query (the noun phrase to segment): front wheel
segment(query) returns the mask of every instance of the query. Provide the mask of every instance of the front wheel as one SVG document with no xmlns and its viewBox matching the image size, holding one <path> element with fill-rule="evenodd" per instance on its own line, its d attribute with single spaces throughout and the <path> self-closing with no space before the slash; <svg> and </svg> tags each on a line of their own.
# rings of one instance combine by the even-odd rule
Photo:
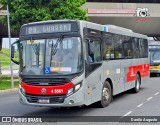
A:
<svg viewBox="0 0 160 125">
<path fill-rule="evenodd" d="M 140 77 L 137 73 L 136 77 L 135 86 L 133 90 L 136 94 L 137 93 L 139 92 L 141 83 Z"/>
<path fill-rule="evenodd" d="M 102 108 L 106 107 L 111 103 L 112 99 L 112 91 L 111 86 L 108 81 L 106 81 L 103 86 L 102 91 L 101 97 L 101 101 L 98 102 L 98 106 L 102 107 Z"/>
</svg>

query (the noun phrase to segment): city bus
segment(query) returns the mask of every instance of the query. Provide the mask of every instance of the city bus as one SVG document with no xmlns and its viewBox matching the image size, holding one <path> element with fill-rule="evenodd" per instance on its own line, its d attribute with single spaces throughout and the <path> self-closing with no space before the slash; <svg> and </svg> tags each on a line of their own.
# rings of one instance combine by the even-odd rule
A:
<svg viewBox="0 0 160 125">
<path fill-rule="evenodd" d="M 159 75 L 160 73 L 160 41 L 150 41 L 149 43 L 149 47 L 150 61 L 150 73 L 151 77 L 153 75 Z"/>
<path fill-rule="evenodd" d="M 141 84 L 147 80 L 150 74 L 149 69 L 148 46 L 148 37 L 144 35 L 133 32 L 132 30 L 112 25 L 103 25 L 92 23 L 87 21 L 73 20 L 54 20 L 48 21 L 36 22 L 25 24 L 21 27 L 20 32 L 19 40 L 13 43 L 11 49 L 11 58 L 14 63 L 19 64 L 19 75 L 20 79 L 19 90 L 19 97 L 20 103 L 28 105 L 38 106 L 67 107 L 90 105 L 94 103 L 101 107 L 106 107 L 111 103 L 113 96 L 131 89 L 136 92 L 139 92 Z M 14 46 L 17 46 L 19 54 L 19 60 L 14 59 Z"/>
</svg>

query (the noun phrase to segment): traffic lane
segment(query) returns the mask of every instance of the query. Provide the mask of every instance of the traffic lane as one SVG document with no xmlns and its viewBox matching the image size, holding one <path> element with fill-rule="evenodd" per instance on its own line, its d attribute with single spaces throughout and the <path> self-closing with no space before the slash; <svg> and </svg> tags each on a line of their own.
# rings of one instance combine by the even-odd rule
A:
<svg viewBox="0 0 160 125">
<path fill-rule="evenodd" d="M 153 93 L 155 93 L 159 90 L 160 86 L 159 81 L 159 77 L 152 77 L 154 78 L 150 78 L 146 83 L 142 83 L 141 88 L 139 93 L 134 93 L 130 91 L 123 93 L 117 96 L 115 96 L 114 100 L 111 104 L 111 105 L 109 106 L 113 108 L 109 108 L 109 112 L 112 112 L 112 117 L 113 115 L 116 116 L 120 116 L 118 115 L 122 116 L 129 112 L 130 111 L 132 111 L 135 107 L 136 106 L 142 103 L 142 99 L 143 100 L 150 97 Z M 102 111 L 102 113 L 104 112 L 106 111 Z M 153 85 L 154 83 L 154 87 Z M 154 105 L 153 106 L 154 108 Z"/>
<path fill-rule="evenodd" d="M 64 108 L 49 108 L 44 114 L 43 110 L 40 110 L 38 111 L 25 114 L 26 115 L 38 115 L 61 116 L 61 115 L 66 116 L 64 115 L 71 116 L 84 116 L 82 115 L 89 116 L 122 116 L 126 114 L 129 111 L 133 109 L 140 103 L 145 99 L 149 97 L 149 96 L 155 92 L 160 88 L 160 84 L 158 84 L 159 78 L 151 78 L 144 84 L 143 84 L 141 89 L 139 93 L 136 93 L 136 94 L 130 91 L 126 92 L 123 93 L 116 96 L 115 96 L 113 101 L 108 107 L 104 108 L 94 108 L 94 104 L 93 106 L 85 107 Z M 153 82 L 154 84 L 156 86 L 153 86 Z"/>
<path fill-rule="evenodd" d="M 19 102 L 19 98 L 18 91 L 14 91 L 16 92 L 10 92 L 0 93 L 0 116 L 16 116 L 16 115 L 20 116 L 24 114 L 26 112 L 30 112 L 34 111 L 33 112 L 37 110 L 40 110 L 41 108 L 22 105 Z"/>
<path fill-rule="evenodd" d="M 82 116 L 87 112 L 93 109 L 91 109 L 87 107 L 82 107 L 64 108 L 57 108 L 43 107 L 39 107 L 33 106 L 23 105 L 19 103 L 19 98 L 18 91 L 14 92 L 6 93 L 0 93 L 0 116 L 49 116 L 47 115 L 54 116 L 52 115 L 59 116 L 68 115 L 72 116 L 75 115 Z"/>
<path fill-rule="evenodd" d="M 152 77 L 152 80 L 155 81 L 151 83 L 151 87 L 149 88 L 151 91 L 145 98 L 140 101 L 142 102 L 138 102 L 140 103 L 134 106 L 136 107 L 134 107 L 130 110 L 127 111 L 125 115 L 128 116 L 160 116 L 160 111 L 159 107 L 160 101 L 160 86 L 159 88 L 160 84 L 160 77 Z M 154 88 L 156 89 L 153 89 Z"/>
<path fill-rule="evenodd" d="M 160 116 L 160 104 L 159 106 L 160 102 L 160 90 L 158 91 L 155 93 L 154 93 L 147 98 L 143 100 L 143 105 L 136 107 L 135 109 L 130 116 Z"/>
<path fill-rule="evenodd" d="M 16 92 L 12 94 L 8 94 L 1 96 L 0 95 L 0 99 L 4 101 L 1 101 L 0 102 L 0 115 L 10 115 L 33 116 L 122 116 L 126 113 L 134 108 L 143 100 L 147 98 L 152 94 L 157 91 L 160 87 L 159 83 L 158 85 L 159 78 L 155 77 L 157 78 L 152 78 L 148 80 L 145 84 L 142 85 L 142 88 L 140 92 L 136 94 L 134 94 L 131 92 L 126 92 L 121 94 L 114 97 L 114 101 L 107 107 L 105 108 L 94 108 L 93 106 L 88 107 L 84 107 L 64 108 L 54 108 L 42 107 L 38 107 L 22 105 L 19 102 L 18 96 L 18 92 Z M 153 82 L 154 84 L 156 86 L 153 86 Z"/>
</svg>

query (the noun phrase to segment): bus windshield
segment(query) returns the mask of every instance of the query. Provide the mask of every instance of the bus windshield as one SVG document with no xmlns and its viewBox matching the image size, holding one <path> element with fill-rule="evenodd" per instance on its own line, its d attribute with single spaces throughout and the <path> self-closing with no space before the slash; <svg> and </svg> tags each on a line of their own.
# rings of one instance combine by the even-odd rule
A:
<svg viewBox="0 0 160 125">
<path fill-rule="evenodd" d="M 63 75 L 76 73 L 82 70 L 82 59 L 81 42 L 80 37 L 69 37 L 67 38 L 59 38 L 43 39 L 29 40 L 21 41 L 21 46 L 22 44 L 21 50 L 22 48 L 22 62 L 21 64 L 23 68 L 21 73 L 24 75 L 41 75 L 45 74 L 48 75 L 52 74 L 57 75 Z"/>
<path fill-rule="evenodd" d="M 150 57 L 151 63 L 160 63 L 160 50 L 153 50 L 155 51 L 150 51 Z"/>
</svg>

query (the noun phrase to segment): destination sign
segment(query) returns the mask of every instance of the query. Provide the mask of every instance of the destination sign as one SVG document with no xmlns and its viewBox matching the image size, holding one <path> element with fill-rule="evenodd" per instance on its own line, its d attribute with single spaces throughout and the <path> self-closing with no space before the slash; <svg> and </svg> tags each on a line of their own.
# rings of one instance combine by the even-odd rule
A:
<svg viewBox="0 0 160 125">
<path fill-rule="evenodd" d="M 51 24 L 52 23 L 48 24 L 42 24 L 36 25 L 38 24 L 34 25 L 24 26 L 21 31 L 21 35 L 25 35 L 38 34 L 52 33 L 59 32 L 66 32 L 77 31 L 78 29 L 76 23 L 55 23 Z"/>
</svg>

